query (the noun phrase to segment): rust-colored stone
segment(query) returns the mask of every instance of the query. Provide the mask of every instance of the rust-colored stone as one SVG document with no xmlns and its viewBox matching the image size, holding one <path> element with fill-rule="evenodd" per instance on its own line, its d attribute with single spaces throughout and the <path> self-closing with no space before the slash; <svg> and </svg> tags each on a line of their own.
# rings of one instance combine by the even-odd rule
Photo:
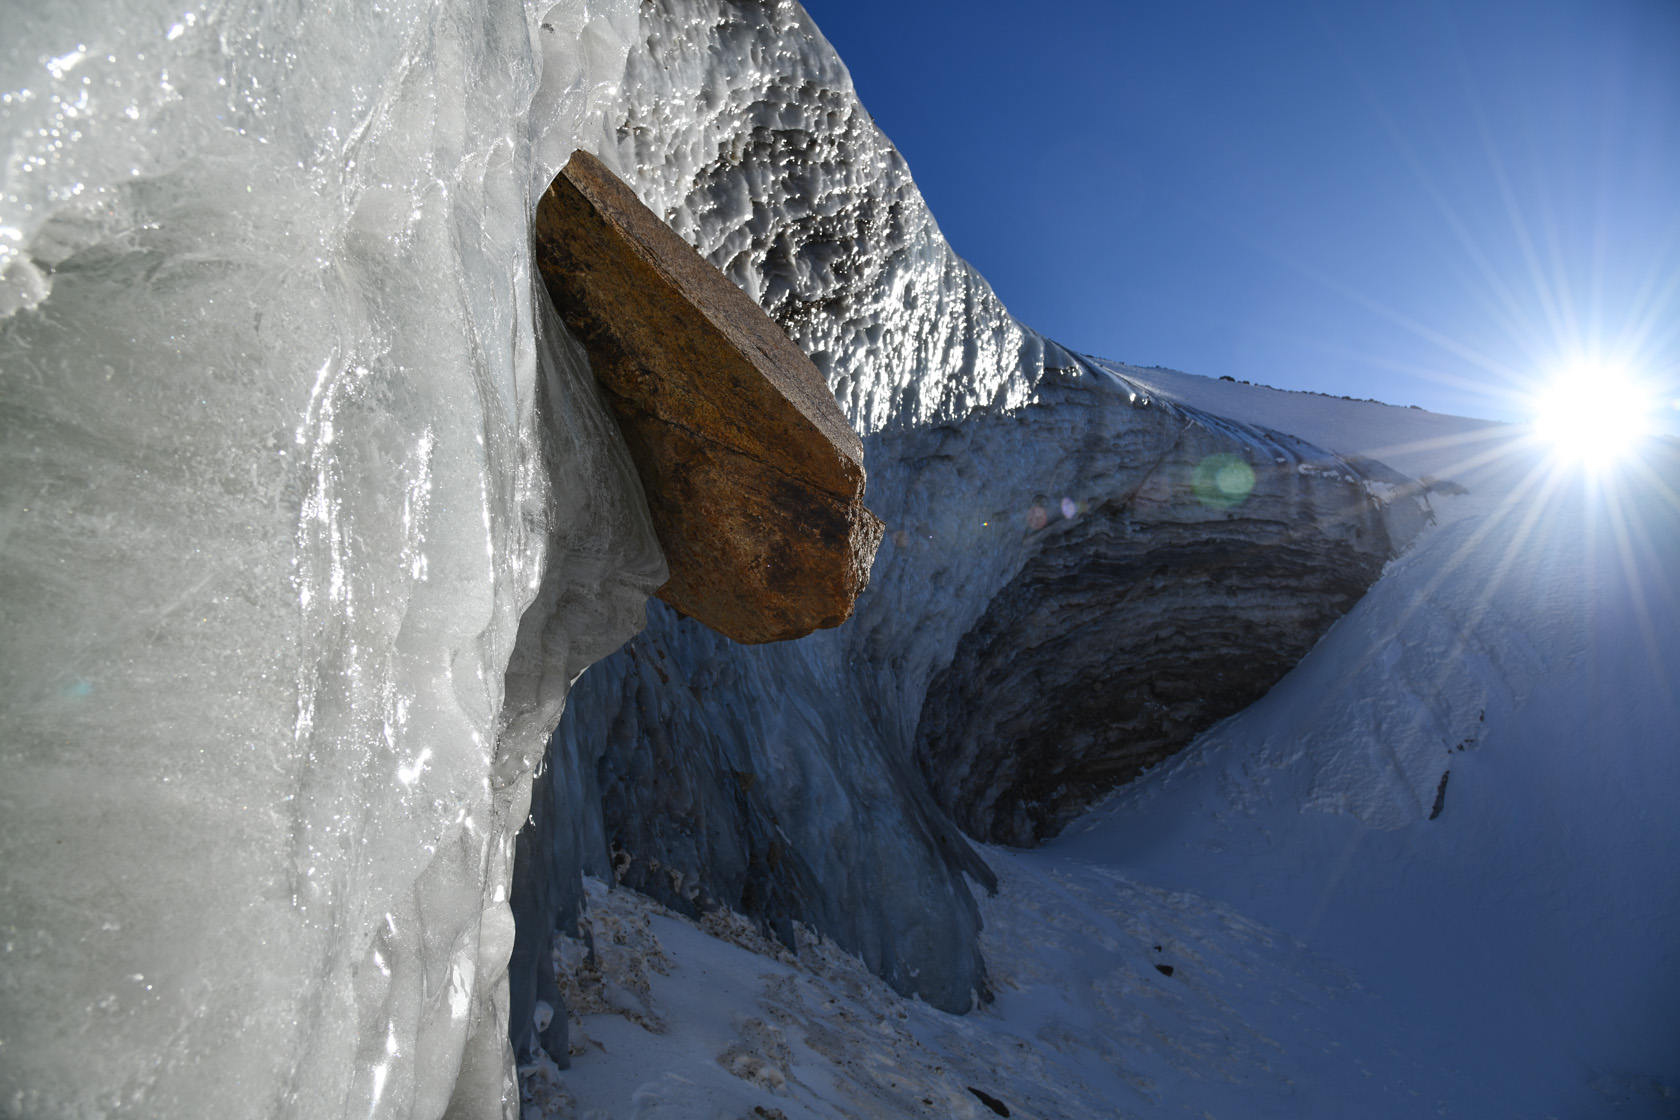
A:
<svg viewBox="0 0 1680 1120">
<path fill-rule="evenodd" d="M 812 362 L 756 304 L 671 230 L 595 157 L 579 150 L 540 200 L 536 220 L 536 261 L 554 304 L 569 328 L 582 341 L 636 463 L 671 577 L 657 594 L 675 608 L 739 642 L 758 643 L 795 638 L 845 621 L 866 584 L 883 525 L 864 506 L 863 448 Z"/>
</svg>

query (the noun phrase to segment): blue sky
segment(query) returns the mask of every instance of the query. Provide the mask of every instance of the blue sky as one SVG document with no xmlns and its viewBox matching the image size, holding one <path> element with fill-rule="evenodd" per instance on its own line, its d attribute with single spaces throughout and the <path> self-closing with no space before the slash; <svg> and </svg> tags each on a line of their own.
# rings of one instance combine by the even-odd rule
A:
<svg viewBox="0 0 1680 1120">
<path fill-rule="evenodd" d="M 1523 418 L 1527 391 L 1568 369 L 1590 385 L 1596 366 L 1622 364 L 1651 383 L 1666 430 L 1680 434 L 1680 3 L 1673 0 L 1470 0 L 1458 3 L 1124 3 L 972 0 L 806 0 L 806 7 L 848 64 L 864 104 L 906 157 L 949 241 L 984 273 L 1017 317 L 1077 350 L 1131 362 L 1500 419 Z"/>
</svg>

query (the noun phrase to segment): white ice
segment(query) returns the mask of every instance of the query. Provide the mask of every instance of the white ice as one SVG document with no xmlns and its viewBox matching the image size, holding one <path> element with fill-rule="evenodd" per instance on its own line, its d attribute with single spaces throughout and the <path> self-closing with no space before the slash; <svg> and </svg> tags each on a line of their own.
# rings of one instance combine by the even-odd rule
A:
<svg viewBox="0 0 1680 1120">
<path fill-rule="evenodd" d="M 0 629 L 0 1114 L 15 1116 L 432 1116 L 500 1116 L 513 1088 L 505 1030 L 509 846 L 567 679 L 635 631 L 645 594 L 664 577 L 633 474 L 576 348 L 545 315 L 530 273 L 529 218 L 536 193 L 578 145 L 614 156 L 610 119 L 638 14 L 633 0 L 398 4 L 7 5 L 0 34 Z M 523 624 L 546 632 L 534 663 L 509 665 Z"/>
</svg>

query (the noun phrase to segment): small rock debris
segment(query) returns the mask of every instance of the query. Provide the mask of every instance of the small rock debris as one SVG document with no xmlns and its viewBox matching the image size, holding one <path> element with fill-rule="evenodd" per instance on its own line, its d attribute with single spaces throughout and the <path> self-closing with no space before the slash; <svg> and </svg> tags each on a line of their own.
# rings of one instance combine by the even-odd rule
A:
<svg viewBox="0 0 1680 1120">
<path fill-rule="evenodd" d="M 1445 793 L 1450 775 L 1450 770 L 1443 772 L 1439 782 L 1431 812 L 1428 819 L 1433 820 L 1439 817 L 1443 811 Z"/>
<path fill-rule="evenodd" d="M 1000 1117 L 1010 1117 L 1010 1110 L 1001 1100 L 980 1089 L 969 1086 L 969 1091 L 986 1106 Z"/>
<path fill-rule="evenodd" d="M 1173 976 L 1175 970 L 1172 965 L 1161 964 L 1157 964 L 1153 967 L 1163 975 L 1169 977 Z"/>
</svg>

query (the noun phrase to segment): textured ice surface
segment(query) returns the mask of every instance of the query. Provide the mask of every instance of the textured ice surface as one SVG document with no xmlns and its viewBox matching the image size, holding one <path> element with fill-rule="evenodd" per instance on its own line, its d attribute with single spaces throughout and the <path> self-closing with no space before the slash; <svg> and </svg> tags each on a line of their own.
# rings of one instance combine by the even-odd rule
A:
<svg viewBox="0 0 1680 1120">
<path fill-rule="evenodd" d="M 837 688 L 856 649 L 833 637 L 757 650 L 742 650 L 657 608 L 648 640 L 585 676 L 557 744 L 554 774 L 602 775 L 607 820 L 646 822 L 642 835 L 605 835 L 598 797 L 578 784 L 557 783 L 563 846 L 580 841 L 586 865 L 605 874 L 610 849 L 635 853 L 620 871 L 679 905 L 745 905 L 790 936 L 794 916 L 815 921 L 897 983 L 952 1007 L 967 1007 L 984 985 L 973 942 L 977 919 L 962 873 L 990 877 L 927 797 L 904 752 L 887 756 L 851 688 Z M 963 415 L 978 404 L 1023 402 L 1044 344 L 1011 320 L 988 287 L 944 242 L 899 157 L 859 105 L 843 65 L 797 5 L 701 2 L 645 5 L 640 40 L 630 55 L 619 154 L 627 178 L 645 201 L 767 309 L 814 359 L 860 432 Z M 676 775 L 674 788 L 660 790 L 654 772 Z M 877 480 L 877 452 L 869 450 L 865 466 Z M 672 657 L 678 683 L 658 668 Z"/>
<path fill-rule="evenodd" d="M 514 1106 L 505 1044 L 509 858 L 542 744 L 569 679 L 640 625 L 642 596 L 664 577 L 631 471 L 577 351 L 534 302 L 527 227 L 535 193 L 578 144 L 614 157 L 608 126 L 636 16 L 633 2 L 9 6 L 0 51 L 0 264 L 0 425 L 0 769 L 0 1110 L 15 1116 L 432 1116 L 499 1116 Z"/>
<path fill-rule="evenodd" d="M 1022 405 L 1043 365 L 1044 342 L 1011 318 L 986 282 L 948 247 L 900 156 L 860 104 L 844 65 L 799 5 L 785 0 L 759 4 L 720 0 L 652 0 L 644 6 L 643 40 L 629 56 L 619 148 L 623 165 L 643 200 L 777 319 L 822 370 L 855 428 L 864 435 L 894 424 L 924 424 L 963 417 L 974 407 Z"/>
<path fill-rule="evenodd" d="M 922 692 L 992 596 L 1117 484 L 1115 448 L 1183 425 L 1257 455 L 1277 438 L 1196 405 L 1144 404 L 1139 372 L 1100 373 L 1011 321 L 981 280 L 944 246 L 900 159 L 857 104 L 841 66 L 794 4 L 569 2 L 175 9 L 122 3 L 8 10 L 0 53 L 0 626 L 0 1106 L 17 1116 L 498 1116 L 518 1107 L 508 1076 L 509 860 L 542 740 L 571 678 L 639 625 L 641 597 L 663 577 L 628 467 L 573 348 L 533 296 L 527 244 L 531 199 L 578 144 L 619 165 L 652 205 L 767 306 L 814 357 L 868 445 L 872 497 L 895 523 L 874 596 L 845 630 L 741 657 L 664 611 L 630 653 L 590 672 L 543 789 L 556 802 L 552 867 L 626 871 L 676 905 L 733 897 L 797 944 L 796 916 L 821 926 L 901 988 L 965 1009 L 982 980 L 968 875 L 989 875 L 928 801 L 910 755 Z M 818 1044 L 835 1062 L 870 1061 L 859 1110 L 880 1110 L 921 1039 L 879 1027 L 888 1014 L 948 1029 L 924 1004 L 901 1005 L 840 961 L 836 991 L 865 993 Z M 1336 800 L 1386 764 L 1381 744 L 1312 770 L 1314 819 L 1420 826 L 1430 769 L 1405 765 L 1367 800 Z M 761 1090 L 805 1076 L 777 1015 L 828 1015 L 822 989 L 745 1015 L 706 1067 Z M 1208 1048 L 1268 1077 L 1263 1044 L 1224 1047 L 1217 990 L 1189 1020 L 1206 1036 L 1158 1051 L 1180 1073 Z M 1367 502 L 1354 445 L 1318 440 L 1340 453 L 1294 448 L 1318 486 Z M 1230 909 L 1123 889 L 1139 910 L 1189 915 L 1218 932 Z M 1048 888 L 1031 907 L 1065 931 L 1111 938 L 1122 913 L 1081 924 Z M 1456 730 L 1470 695 L 1443 690 L 1444 716 L 1406 708 L 1408 734 Z M 1025 1040 L 963 1043 L 963 1071 L 1000 1070 Z M 645 1090 L 638 1108 L 679 1114 L 693 1099 L 675 1071 Z M 652 1022 L 659 980 L 593 993 Z M 1076 992 L 1069 1023 L 1032 1026 L 1074 1051 L 1089 1020 Z M 1425 627 L 1400 645 L 1400 667 L 1446 647 Z M 1318 722 L 1320 748 L 1378 724 Z M 682 780 L 641 801 L 635 783 L 664 767 Z M 1098 993 L 1124 1016 L 1135 986 L 1123 975 Z M 993 910 L 993 929 L 1033 939 L 1037 926 Z M 534 904 L 564 911 L 569 878 L 536 876 L 556 893 Z M 1163 1021 L 1143 1016 L 1122 1037 L 1158 1039 Z M 1001 982 L 1027 974 L 994 945 Z M 689 1009 L 730 1006 L 702 985 Z M 931 1100 L 974 1109 L 962 1086 Z M 634 854 L 610 832 L 641 827 Z M 1614 975 L 1629 990 L 1639 954 Z"/>
</svg>

